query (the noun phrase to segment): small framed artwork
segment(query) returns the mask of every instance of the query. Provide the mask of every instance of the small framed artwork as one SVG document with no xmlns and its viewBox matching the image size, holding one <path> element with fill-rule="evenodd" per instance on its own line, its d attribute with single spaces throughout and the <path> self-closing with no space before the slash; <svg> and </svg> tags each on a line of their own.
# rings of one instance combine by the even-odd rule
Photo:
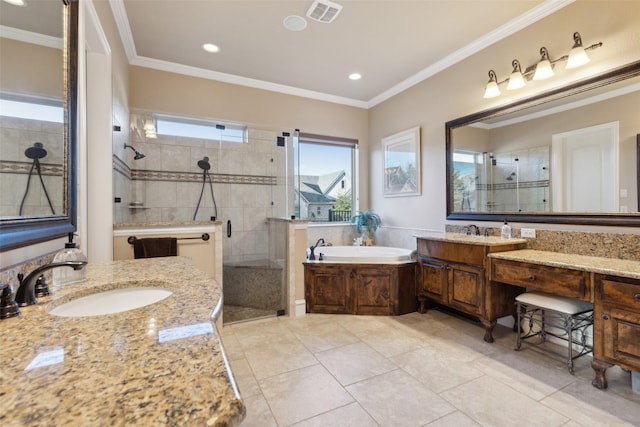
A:
<svg viewBox="0 0 640 427">
<path fill-rule="evenodd" d="M 415 127 L 381 139 L 384 153 L 384 196 L 389 197 L 410 196 L 421 195 L 420 140 L 420 127 Z"/>
</svg>

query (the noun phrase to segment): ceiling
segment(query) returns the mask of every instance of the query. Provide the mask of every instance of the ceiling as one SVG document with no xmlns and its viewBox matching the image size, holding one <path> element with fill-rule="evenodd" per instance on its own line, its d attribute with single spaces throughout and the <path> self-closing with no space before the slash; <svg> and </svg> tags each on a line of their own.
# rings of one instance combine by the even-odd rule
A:
<svg viewBox="0 0 640 427">
<path fill-rule="evenodd" d="M 366 108 L 373 106 L 382 101 L 567 5 L 575 0 L 332 0 L 343 8 L 332 23 L 320 23 L 305 16 L 314 0 L 109 0 L 130 64 L 158 69 Z M 27 30 L 56 36 L 54 29 L 46 30 L 48 20 L 39 20 L 29 9 L 28 19 L 23 24 Z M 282 23 L 291 14 L 306 18 L 307 26 L 303 31 L 289 31 Z M 202 48 L 203 43 L 214 43 L 222 49 L 217 53 L 207 53 Z M 7 21 L 10 6 L 0 2 L 3 12 L 2 21 Z M 51 0 L 28 0 L 28 4 L 58 4 Z M 349 80 L 348 76 L 355 71 L 363 76 L 357 81 Z"/>
</svg>

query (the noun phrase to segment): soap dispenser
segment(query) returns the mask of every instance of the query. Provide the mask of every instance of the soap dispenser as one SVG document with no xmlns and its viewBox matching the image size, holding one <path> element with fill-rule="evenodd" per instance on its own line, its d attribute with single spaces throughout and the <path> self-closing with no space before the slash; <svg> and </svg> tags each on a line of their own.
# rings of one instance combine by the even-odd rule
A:
<svg viewBox="0 0 640 427">
<path fill-rule="evenodd" d="M 53 269 L 53 287 L 54 291 L 59 289 L 64 286 L 70 284 L 79 283 L 85 280 L 85 269 L 75 270 L 71 267 L 65 267 L 67 266 Z M 87 258 L 73 241 L 74 235 L 73 233 L 68 233 L 69 242 L 65 243 L 65 248 L 56 254 L 53 261 L 54 263 L 68 261 L 82 261 L 86 262 Z"/>
<path fill-rule="evenodd" d="M 505 219 L 503 224 L 501 228 L 501 238 L 504 239 L 510 239 L 511 237 L 511 228 L 506 219 Z"/>
</svg>

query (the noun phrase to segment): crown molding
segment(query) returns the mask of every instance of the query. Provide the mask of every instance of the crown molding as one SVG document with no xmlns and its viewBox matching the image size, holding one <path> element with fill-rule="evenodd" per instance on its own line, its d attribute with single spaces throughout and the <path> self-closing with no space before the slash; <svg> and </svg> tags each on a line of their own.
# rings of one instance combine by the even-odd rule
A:
<svg viewBox="0 0 640 427">
<path fill-rule="evenodd" d="M 61 50 L 63 47 L 63 38 L 55 37 L 23 30 L 11 27 L 0 25 L 0 35 L 1 37 L 19 41 Z"/>
</svg>

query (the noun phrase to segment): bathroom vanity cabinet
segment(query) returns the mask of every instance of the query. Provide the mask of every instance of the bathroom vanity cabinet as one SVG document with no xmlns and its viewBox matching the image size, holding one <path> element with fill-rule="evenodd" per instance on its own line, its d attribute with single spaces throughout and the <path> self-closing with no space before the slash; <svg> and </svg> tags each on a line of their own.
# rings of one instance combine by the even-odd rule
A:
<svg viewBox="0 0 640 427">
<path fill-rule="evenodd" d="M 632 371 L 640 372 L 640 280 L 620 277 L 595 274 L 594 328 L 594 351 L 592 365 L 596 375 L 592 383 L 596 387 L 602 389 L 607 388 L 607 382 L 605 372 L 608 367 L 616 365 Z"/>
<path fill-rule="evenodd" d="M 489 283 L 490 264 L 487 255 L 493 252 L 517 250 L 525 246 L 525 240 L 502 240 L 494 238 L 476 238 L 469 236 L 463 236 L 457 241 L 452 238 L 417 238 L 417 246 L 419 261 L 419 272 L 416 284 L 416 292 L 419 302 L 419 310 L 422 314 L 431 306 L 439 304 L 478 318 L 485 329 L 484 341 L 493 342 L 492 332 L 499 317 L 515 314 L 514 298 L 524 289 L 499 283 Z"/>
<path fill-rule="evenodd" d="M 416 307 L 415 286 L 415 262 L 395 264 L 360 264 L 308 262 L 304 264 L 305 270 L 305 290 L 306 312 L 311 313 L 377 315 L 400 315 L 415 311 Z"/>
</svg>

